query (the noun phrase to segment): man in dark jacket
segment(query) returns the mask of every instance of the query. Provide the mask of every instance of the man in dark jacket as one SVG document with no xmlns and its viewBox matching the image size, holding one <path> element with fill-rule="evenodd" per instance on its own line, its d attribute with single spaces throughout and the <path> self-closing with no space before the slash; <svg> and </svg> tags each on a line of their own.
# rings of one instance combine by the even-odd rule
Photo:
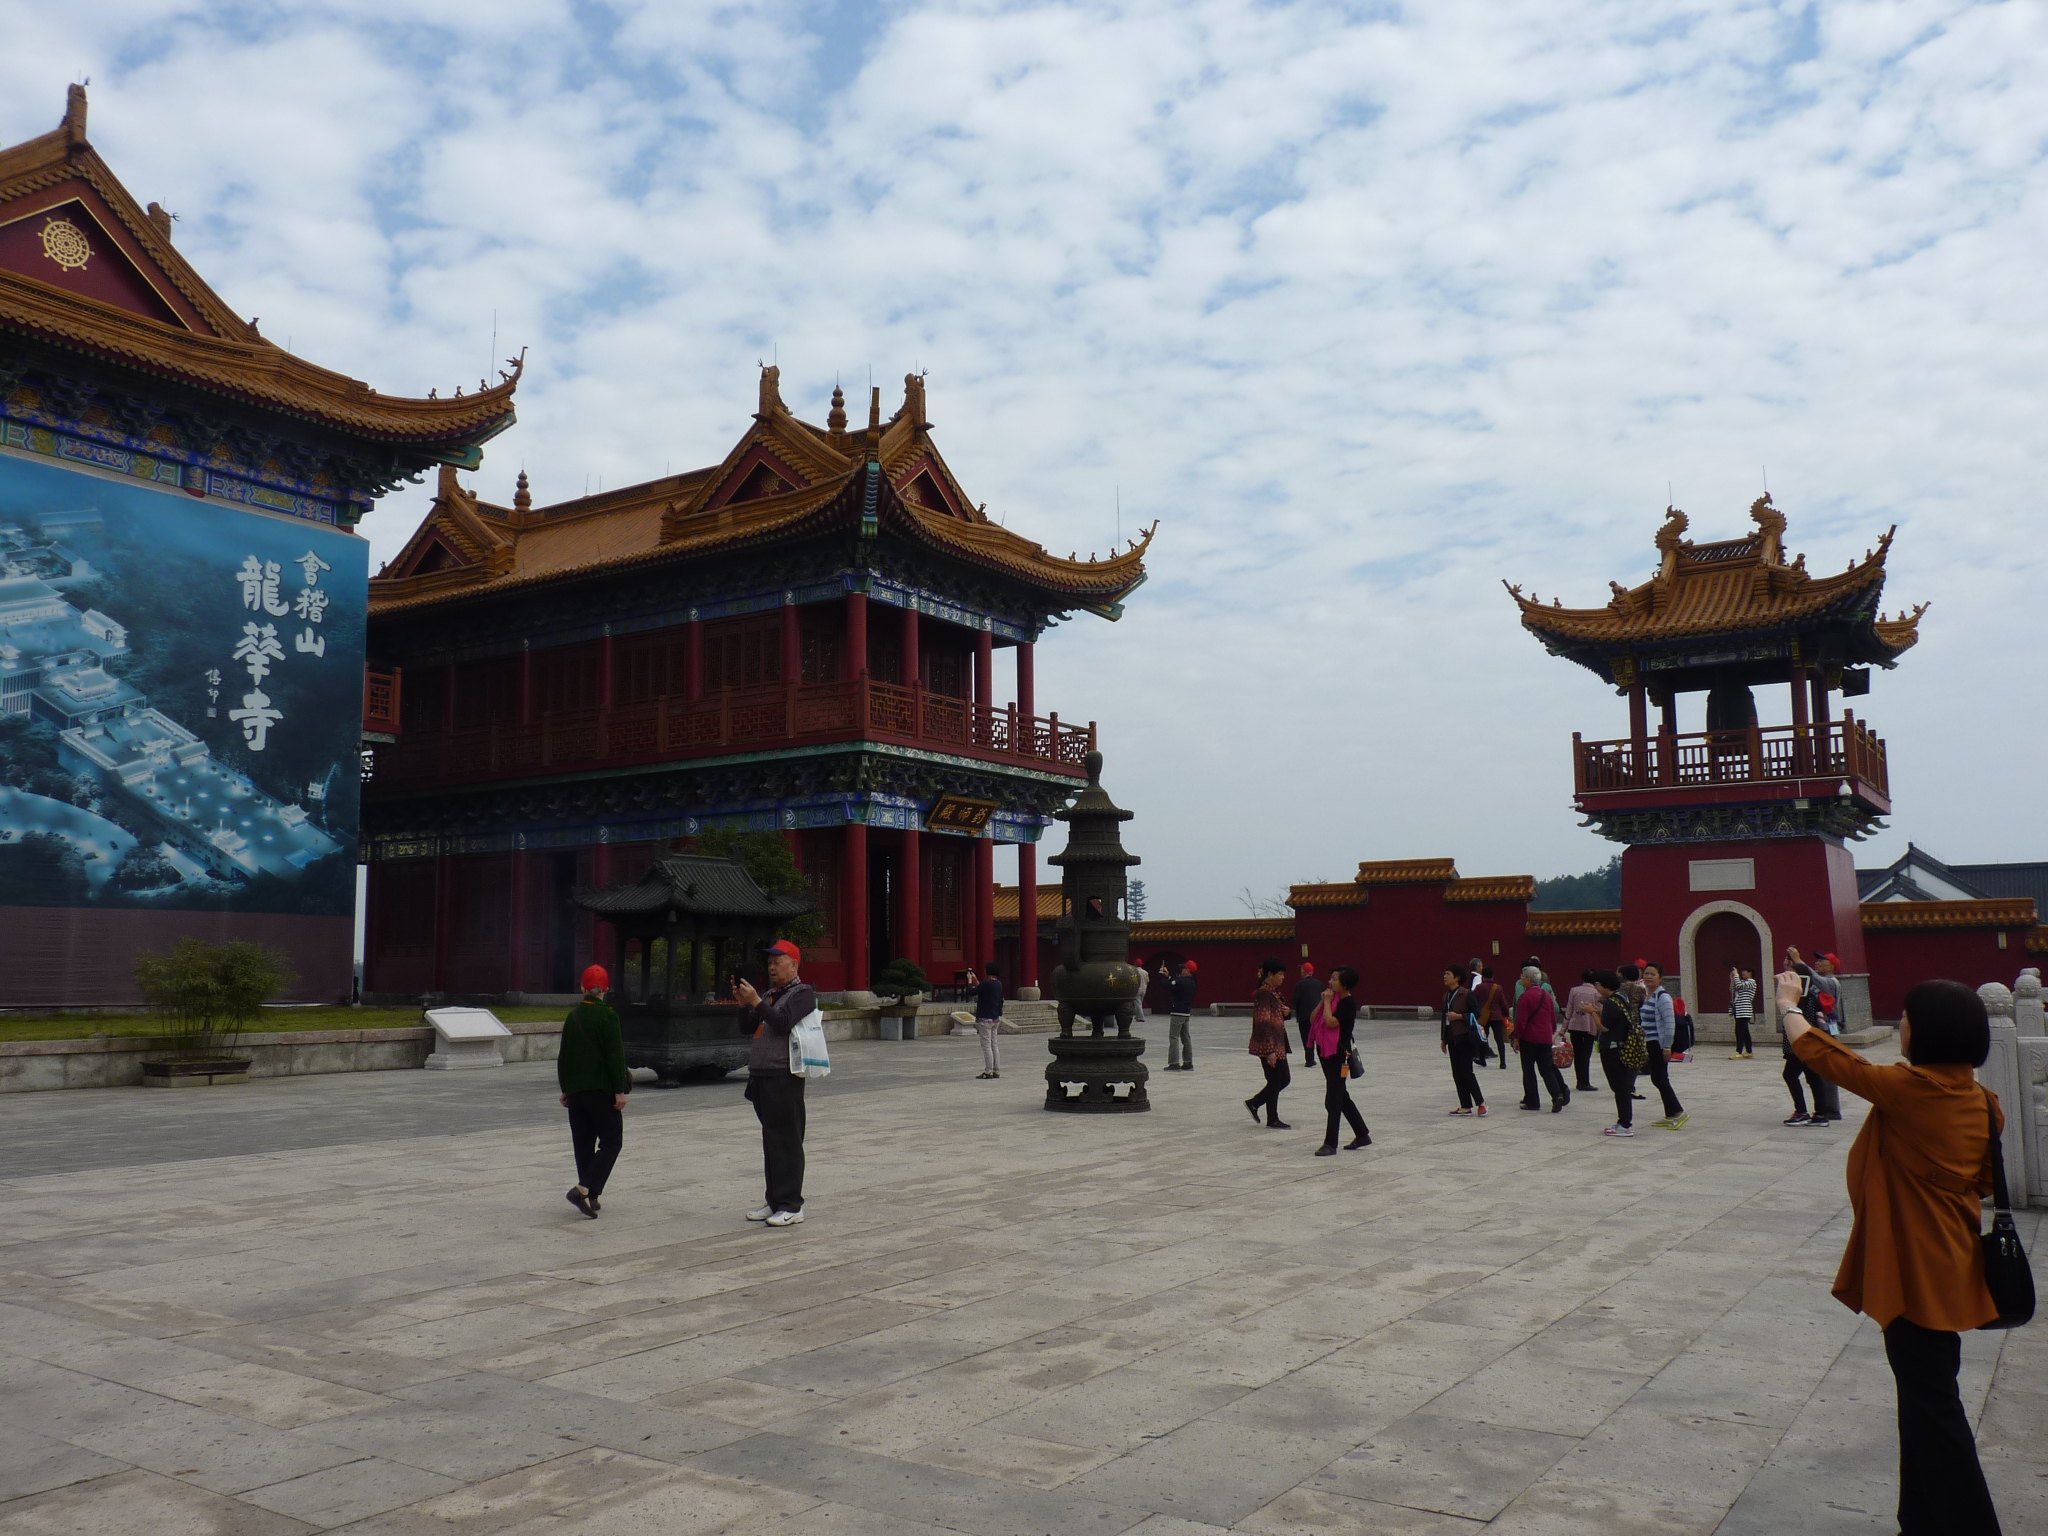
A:
<svg viewBox="0 0 2048 1536">
<path fill-rule="evenodd" d="M 602 966 L 592 965 L 582 975 L 583 998 L 566 1017 L 557 1060 L 560 1103 L 568 1109 L 578 1181 L 565 1198 L 587 1217 L 595 1218 L 601 1211 L 600 1198 L 622 1146 L 623 1112 L 632 1083 L 625 1063 L 620 1018 L 604 1001 L 610 979 Z"/>
<path fill-rule="evenodd" d="M 1309 1044 L 1309 1036 L 1315 1010 L 1320 1003 L 1325 989 L 1324 984 L 1316 976 L 1313 964 L 1303 960 L 1292 998 L 1292 1009 L 1304 1048 L 1307 1065 L 1317 1066 L 1314 1053 Z"/>
<path fill-rule="evenodd" d="M 1184 961 L 1169 981 L 1169 1030 L 1168 1061 L 1164 1070 L 1193 1070 L 1189 1031 L 1190 1019 L 1197 988 L 1197 965 L 1191 961 Z"/>
<path fill-rule="evenodd" d="M 799 978 L 800 948 L 788 940 L 778 940 L 764 950 L 769 989 L 765 996 L 743 977 L 735 986 L 742 1027 L 752 1035 L 746 1096 L 753 1104 L 761 1127 L 765 1170 L 765 1204 L 746 1213 L 748 1219 L 781 1229 L 803 1222 L 804 1133 L 805 1129 L 804 1078 L 789 1071 L 789 1041 L 792 1030 L 816 1008 L 815 990 Z"/>
<path fill-rule="evenodd" d="M 983 1052 L 984 1070 L 978 1075 L 979 1079 L 997 1079 L 1000 1075 L 999 1035 L 1004 1006 L 1003 986 L 998 966 L 991 964 L 977 985 L 974 1009 L 975 1026 Z"/>
</svg>

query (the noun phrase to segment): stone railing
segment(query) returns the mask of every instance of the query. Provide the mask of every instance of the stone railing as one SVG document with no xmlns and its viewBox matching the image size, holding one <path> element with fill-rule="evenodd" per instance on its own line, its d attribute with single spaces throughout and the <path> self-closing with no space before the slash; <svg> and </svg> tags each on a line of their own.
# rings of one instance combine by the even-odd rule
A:
<svg viewBox="0 0 2048 1536">
<path fill-rule="evenodd" d="M 2002 1144 L 2009 1188 L 2015 1205 L 2048 1206 L 2048 1017 L 2039 970 L 2031 968 L 2023 971 L 2012 988 L 1993 982 L 1978 989 L 1991 1017 L 1991 1053 L 1977 1078 L 1997 1094 L 2006 1117 Z"/>
</svg>

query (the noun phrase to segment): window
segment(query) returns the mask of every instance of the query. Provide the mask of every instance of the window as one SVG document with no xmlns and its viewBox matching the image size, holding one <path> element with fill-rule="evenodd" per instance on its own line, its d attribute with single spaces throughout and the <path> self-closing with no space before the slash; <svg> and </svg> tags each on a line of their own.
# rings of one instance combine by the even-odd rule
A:
<svg viewBox="0 0 2048 1536">
<path fill-rule="evenodd" d="M 966 850 L 949 839 L 926 849 L 926 888 L 933 960 L 964 958 L 966 946 L 966 881 L 963 867 Z"/>
<path fill-rule="evenodd" d="M 840 681 L 843 638 L 840 614 L 837 609 L 806 610 L 801 627 L 801 681 L 808 684 Z"/>
<path fill-rule="evenodd" d="M 781 682 L 779 614 L 717 622 L 706 627 L 704 669 L 706 690 L 747 688 L 773 685 Z"/>
<path fill-rule="evenodd" d="M 519 659 L 515 656 L 463 663 L 455 669 L 455 726 L 459 729 L 470 729 L 505 722 L 516 723 L 519 715 Z"/>
<path fill-rule="evenodd" d="M 616 639 L 614 643 L 614 701 L 620 704 L 640 703 L 670 695 L 684 695 L 687 691 L 687 629 L 680 626 Z"/>
<path fill-rule="evenodd" d="M 928 691 L 944 696 L 965 699 L 968 695 L 967 656 L 958 649 L 930 647 L 924 651 L 922 658 L 923 681 Z"/>
<path fill-rule="evenodd" d="M 402 727 L 405 733 L 437 733 L 443 729 L 449 672 L 447 667 L 408 669 L 401 695 Z"/>
<path fill-rule="evenodd" d="M 601 642 L 590 641 L 577 644 L 534 651 L 531 660 L 534 707 L 537 715 L 561 714 L 597 708 L 600 701 Z"/>
<path fill-rule="evenodd" d="M 810 948 L 820 959 L 835 958 L 839 955 L 839 912 L 841 888 L 841 851 L 844 834 L 842 829 L 807 830 L 799 835 L 797 848 L 798 862 L 812 890 L 823 931 Z"/>
</svg>

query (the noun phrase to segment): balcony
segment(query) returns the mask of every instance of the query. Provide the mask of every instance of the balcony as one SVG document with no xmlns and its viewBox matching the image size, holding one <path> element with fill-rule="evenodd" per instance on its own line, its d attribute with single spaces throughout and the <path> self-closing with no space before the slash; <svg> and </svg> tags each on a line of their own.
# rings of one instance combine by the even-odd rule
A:
<svg viewBox="0 0 2048 1536">
<path fill-rule="evenodd" d="M 942 751 L 999 764 L 1083 776 L 1095 729 L 1019 712 L 864 678 L 843 681 L 724 691 L 695 701 L 672 697 L 552 716 L 527 725 L 511 721 L 429 735 L 418 730 L 377 752 L 373 784 L 386 791 L 662 763 L 784 748 L 867 740 Z"/>
<path fill-rule="evenodd" d="M 1575 733 L 1575 790 L 1582 802 L 1617 803 L 1618 798 L 1654 791 L 1654 798 L 1701 802 L 1741 799 L 1790 799 L 1839 794 L 1842 785 L 1883 813 L 1890 811 L 1886 745 L 1865 724 L 1846 714 L 1841 720 L 1821 725 L 1757 727 L 1742 730 L 1653 735 L 1643 743 L 1640 757 L 1633 741 L 1584 741 Z"/>
</svg>

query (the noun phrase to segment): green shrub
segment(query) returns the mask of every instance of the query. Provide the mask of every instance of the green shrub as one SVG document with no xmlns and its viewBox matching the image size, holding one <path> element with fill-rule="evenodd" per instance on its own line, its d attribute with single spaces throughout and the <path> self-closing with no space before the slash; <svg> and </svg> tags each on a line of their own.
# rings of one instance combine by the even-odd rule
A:
<svg viewBox="0 0 2048 1536">
<path fill-rule="evenodd" d="M 899 1003 L 911 996 L 929 992 L 929 984 L 925 974 L 920 967 L 907 958 L 899 958 L 889 962 L 871 983 L 871 989 L 879 997 L 895 1000 Z"/>
<path fill-rule="evenodd" d="M 146 952 L 137 958 L 133 978 L 146 1001 L 156 1010 L 167 1026 L 166 1049 L 177 1056 L 211 1057 L 222 1054 L 248 1026 L 266 1000 L 290 986 L 297 977 L 287 957 L 280 952 L 245 941 L 216 944 L 185 937 L 163 952 Z"/>
</svg>

